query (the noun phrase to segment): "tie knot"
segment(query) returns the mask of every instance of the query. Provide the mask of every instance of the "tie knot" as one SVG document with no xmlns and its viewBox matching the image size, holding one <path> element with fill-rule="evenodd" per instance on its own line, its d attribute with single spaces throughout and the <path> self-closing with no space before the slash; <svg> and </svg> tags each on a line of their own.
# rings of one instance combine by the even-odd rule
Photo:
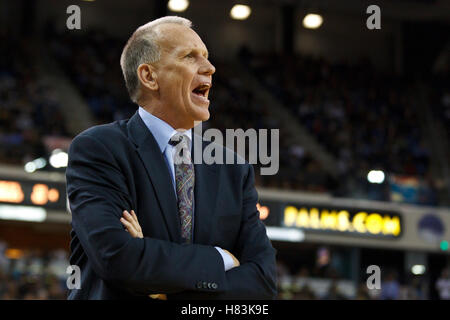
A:
<svg viewBox="0 0 450 320">
<path fill-rule="evenodd" d="M 189 149 L 188 138 L 185 134 L 178 133 L 173 136 L 172 137 L 169 142 L 170 145 L 174 146 L 175 150 L 174 157 L 174 163 L 175 165 L 184 164 L 191 164 L 191 157 Z"/>
<path fill-rule="evenodd" d="M 187 139 L 189 139 L 184 134 L 178 133 L 170 137 L 169 144 L 173 146 L 177 146 L 181 141 L 182 143 L 182 145 L 187 143 Z"/>
</svg>

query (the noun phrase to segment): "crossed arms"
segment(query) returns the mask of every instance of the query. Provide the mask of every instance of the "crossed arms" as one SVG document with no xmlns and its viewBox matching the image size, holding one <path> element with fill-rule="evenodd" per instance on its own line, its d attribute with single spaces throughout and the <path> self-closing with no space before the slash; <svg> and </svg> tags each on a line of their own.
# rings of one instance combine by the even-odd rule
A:
<svg viewBox="0 0 450 320">
<path fill-rule="evenodd" d="M 222 257 L 213 246 L 198 244 L 183 245 L 164 240 L 147 237 L 134 237 L 130 232 L 126 232 L 120 220 L 124 208 L 132 208 L 132 203 L 123 168 L 127 164 L 119 162 L 119 156 L 112 153 L 113 148 L 106 145 L 108 141 L 102 141 L 96 136 L 85 133 L 75 137 L 69 151 L 69 164 L 66 172 L 68 194 L 72 215 L 72 225 L 96 274 L 105 281 L 116 287 L 141 295 L 160 293 L 177 295 L 182 298 L 187 293 L 189 298 L 241 299 L 273 299 L 276 295 L 275 272 L 275 252 L 268 240 L 256 209 L 257 194 L 254 188 L 253 168 L 249 165 L 243 192 L 244 196 L 241 229 L 234 254 L 240 262 L 239 266 L 225 272 Z M 217 283 L 217 288 L 205 288 L 196 286 L 199 280 L 204 280 Z"/>
</svg>

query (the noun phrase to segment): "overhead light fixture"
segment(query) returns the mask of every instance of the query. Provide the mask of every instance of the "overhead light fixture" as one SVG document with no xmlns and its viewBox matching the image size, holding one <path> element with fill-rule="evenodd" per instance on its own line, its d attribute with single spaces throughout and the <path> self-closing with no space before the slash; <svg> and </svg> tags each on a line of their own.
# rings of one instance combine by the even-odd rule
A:
<svg viewBox="0 0 450 320">
<path fill-rule="evenodd" d="M 189 5 L 189 1 L 187 0 L 170 0 L 168 3 L 168 9 L 174 12 L 181 12 L 185 11 L 188 7 Z"/>
<path fill-rule="evenodd" d="M 251 9 L 250 7 L 246 5 L 237 4 L 235 5 L 234 5 L 230 12 L 230 15 L 233 19 L 238 20 L 243 20 L 247 19 L 250 15 L 251 13 Z"/>
<path fill-rule="evenodd" d="M 34 162 L 29 162 L 25 164 L 24 169 L 26 172 L 31 173 L 35 172 L 36 170 L 36 166 Z"/>
<path fill-rule="evenodd" d="M 46 158 L 45 160 L 43 157 L 36 159 L 25 164 L 24 169 L 26 172 L 31 173 L 37 170 L 37 169 L 41 169 L 45 167 L 47 164 Z"/>
<path fill-rule="evenodd" d="M 367 178 L 367 179 L 370 183 L 374 183 L 379 184 L 383 183 L 385 179 L 385 175 L 383 171 L 379 170 L 372 170 L 368 173 Z"/>
<path fill-rule="evenodd" d="M 315 29 L 319 28 L 322 24 L 323 23 L 323 19 L 321 15 L 317 14 L 314 14 L 310 13 L 305 16 L 303 20 L 303 26 L 306 28 L 311 29 Z"/>
<path fill-rule="evenodd" d="M 51 165 L 55 168 L 58 168 L 67 167 L 68 161 L 68 154 L 65 152 L 59 149 L 55 149 L 50 157 L 49 161 Z"/>
<path fill-rule="evenodd" d="M 414 265 L 413 267 L 412 265 L 411 272 L 415 275 L 421 275 L 425 273 L 426 269 L 424 265 Z"/>
</svg>

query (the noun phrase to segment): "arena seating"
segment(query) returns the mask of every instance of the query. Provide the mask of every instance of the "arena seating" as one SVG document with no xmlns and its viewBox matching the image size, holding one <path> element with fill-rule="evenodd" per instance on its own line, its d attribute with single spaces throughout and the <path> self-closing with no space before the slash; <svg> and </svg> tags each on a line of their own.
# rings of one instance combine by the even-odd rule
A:
<svg viewBox="0 0 450 320">
<path fill-rule="evenodd" d="M 42 139 L 46 136 L 67 136 L 67 132 L 64 119 L 60 111 L 61 103 L 55 96 L 55 92 L 52 87 L 45 83 L 37 76 L 36 67 L 36 58 L 33 54 L 35 48 L 29 39 L 15 40 L 4 36 L 0 41 L 2 45 L 0 51 L 2 57 L 0 64 L 0 163 L 17 164 L 22 165 L 29 161 L 48 154 Z"/>
<path fill-rule="evenodd" d="M 276 176 L 259 176 L 257 171 L 256 182 L 258 186 L 327 193 L 337 196 L 363 198 L 388 201 L 390 196 L 387 184 L 380 186 L 368 184 L 366 177 L 368 170 L 379 169 L 389 173 L 414 176 L 434 184 L 430 172 L 430 151 L 425 145 L 414 103 L 414 85 L 404 79 L 376 71 L 366 60 L 353 65 L 330 63 L 324 60 L 301 56 L 255 55 L 244 49 L 239 56 L 266 89 L 271 91 L 325 149 L 337 158 L 339 171 L 337 179 L 330 176 L 310 152 L 300 145 L 287 144 L 290 139 L 280 130 L 280 170 Z M 14 62 L 13 54 L 23 56 L 22 60 L 31 62 L 26 67 L 33 68 L 30 44 L 25 42 L 3 47 L 6 58 L 0 66 L 1 93 L 0 98 L 5 107 L 0 111 L 1 132 L 0 161 L 20 164 L 46 154 L 41 138 L 47 134 L 67 135 L 63 118 L 58 110 L 63 103 L 54 98 L 51 87 L 40 83 L 27 68 Z M 135 112 L 137 106 L 129 100 L 123 81 L 119 59 L 125 40 L 108 36 L 101 32 L 91 30 L 86 34 L 51 34 L 48 40 L 51 53 L 61 68 L 83 96 L 89 106 L 97 124 L 128 118 Z M 211 120 L 205 125 L 223 130 L 227 128 L 279 128 L 283 126 L 271 116 L 274 111 L 270 105 L 257 105 L 254 101 L 254 94 L 237 74 L 227 75 L 227 62 L 212 60 L 217 69 L 211 93 Z M 423 204 L 437 204 L 432 192 Z M 446 113 L 441 105 L 436 118 L 442 118 Z M 8 48 L 21 48 L 13 53 Z M 442 102 L 443 93 L 439 93 Z"/>
</svg>

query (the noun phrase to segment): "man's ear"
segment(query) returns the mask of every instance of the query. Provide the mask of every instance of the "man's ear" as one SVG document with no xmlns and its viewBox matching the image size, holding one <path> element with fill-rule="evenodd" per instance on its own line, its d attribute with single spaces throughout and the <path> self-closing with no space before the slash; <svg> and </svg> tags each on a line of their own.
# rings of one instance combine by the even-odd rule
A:
<svg viewBox="0 0 450 320">
<path fill-rule="evenodd" d="M 137 70 L 137 74 L 141 85 L 149 89 L 150 90 L 155 91 L 159 89 L 159 86 L 157 80 L 157 76 L 155 72 L 154 71 L 154 67 L 148 64 L 140 64 Z"/>
</svg>

